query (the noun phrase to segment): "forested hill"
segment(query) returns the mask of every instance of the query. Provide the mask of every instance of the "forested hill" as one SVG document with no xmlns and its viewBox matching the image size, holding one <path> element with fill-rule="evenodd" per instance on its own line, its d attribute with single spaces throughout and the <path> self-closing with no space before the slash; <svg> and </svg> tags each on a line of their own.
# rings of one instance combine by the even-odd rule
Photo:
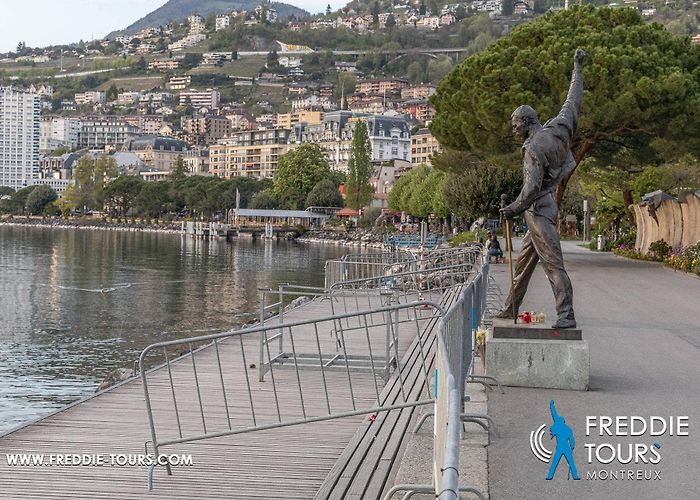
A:
<svg viewBox="0 0 700 500">
<path fill-rule="evenodd" d="M 233 10 L 246 11 L 254 10 L 261 2 L 260 0 L 169 0 L 167 3 L 137 21 L 119 33 L 132 34 L 148 27 L 157 27 L 175 21 L 181 22 L 188 16 L 194 13 L 204 16 L 213 13 L 225 13 Z M 271 6 L 283 17 L 294 16 L 298 18 L 309 16 L 307 11 L 285 3 L 272 2 Z"/>
</svg>

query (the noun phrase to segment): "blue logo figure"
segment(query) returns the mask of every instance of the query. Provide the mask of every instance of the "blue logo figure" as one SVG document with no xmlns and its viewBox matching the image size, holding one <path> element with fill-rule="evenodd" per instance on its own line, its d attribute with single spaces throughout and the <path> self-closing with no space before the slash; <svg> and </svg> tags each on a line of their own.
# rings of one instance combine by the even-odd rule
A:
<svg viewBox="0 0 700 500">
<path fill-rule="evenodd" d="M 551 465 L 546 480 L 552 480 L 562 456 L 566 457 L 569 467 L 569 474 L 575 480 L 581 480 L 577 473 L 572 453 L 575 446 L 574 436 L 570 427 L 565 423 L 565 419 L 557 414 L 554 401 L 550 399 L 550 408 L 553 422 L 550 428 L 550 432 L 551 438 L 556 438 L 556 448 L 551 461 Z"/>
</svg>

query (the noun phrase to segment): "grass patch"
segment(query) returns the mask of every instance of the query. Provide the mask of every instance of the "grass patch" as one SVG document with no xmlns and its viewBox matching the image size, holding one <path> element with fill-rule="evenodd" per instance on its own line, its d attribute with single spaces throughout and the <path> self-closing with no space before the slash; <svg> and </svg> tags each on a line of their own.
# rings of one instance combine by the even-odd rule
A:
<svg viewBox="0 0 700 500">
<path fill-rule="evenodd" d="M 474 232 L 468 231 L 464 231 L 466 232 L 461 232 L 455 235 L 448 240 L 449 246 L 455 247 L 461 245 L 465 243 L 472 243 L 477 242 Z"/>
<path fill-rule="evenodd" d="M 124 89 L 124 91 L 140 91 L 149 90 L 160 86 L 163 81 L 163 76 L 139 76 L 137 77 L 113 78 L 107 81 L 98 87 L 100 90 L 105 91 L 109 89 L 113 83 L 118 89 Z"/>
</svg>

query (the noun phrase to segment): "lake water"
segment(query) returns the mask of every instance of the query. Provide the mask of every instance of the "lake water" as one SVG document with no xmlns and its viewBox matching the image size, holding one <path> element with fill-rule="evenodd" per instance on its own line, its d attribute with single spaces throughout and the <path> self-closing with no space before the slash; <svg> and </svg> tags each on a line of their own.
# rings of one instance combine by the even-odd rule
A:
<svg viewBox="0 0 700 500">
<path fill-rule="evenodd" d="M 283 282 L 322 286 L 324 260 L 339 257 L 348 250 L 340 247 L 282 241 L 254 241 L 243 239 L 234 242 L 193 240 L 177 234 L 121 232 L 0 226 L 0 433 L 92 393 L 107 373 L 118 367 L 131 367 L 143 348 L 154 342 L 221 331 L 236 327 L 251 319 L 258 306 L 258 287 L 274 286 Z"/>
</svg>

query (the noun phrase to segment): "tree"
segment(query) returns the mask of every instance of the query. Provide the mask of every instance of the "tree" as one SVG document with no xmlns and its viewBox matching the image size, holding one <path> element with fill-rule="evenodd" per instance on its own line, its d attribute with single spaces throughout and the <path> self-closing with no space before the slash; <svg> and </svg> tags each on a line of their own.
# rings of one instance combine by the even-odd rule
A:
<svg viewBox="0 0 700 500">
<path fill-rule="evenodd" d="M 339 72 L 337 78 L 337 82 L 334 91 L 335 96 L 338 100 L 354 93 L 355 91 L 357 80 L 355 76 L 349 73 L 343 72 Z"/>
<path fill-rule="evenodd" d="M 420 165 L 409 172 L 401 176 L 394 184 L 389 194 L 388 202 L 391 209 L 415 215 L 411 213 L 411 200 L 418 187 L 428 177 L 430 170 L 426 165 Z"/>
<path fill-rule="evenodd" d="M 136 209 L 140 214 L 152 217 L 159 217 L 164 211 L 166 206 L 171 200 L 168 194 L 168 183 L 164 182 L 145 182 L 139 193 L 134 200 Z"/>
<path fill-rule="evenodd" d="M 439 13 L 440 8 L 439 7 L 437 0 L 428 0 L 428 11 L 429 9 L 431 15 L 436 17 Z"/>
<path fill-rule="evenodd" d="M 307 143 L 299 146 L 279 157 L 277 170 L 275 174 L 273 189 L 273 195 L 279 202 L 281 206 L 292 207 L 296 209 L 302 209 L 309 193 L 318 182 L 329 176 L 330 172 L 330 167 L 324 151 L 318 144 Z"/>
<path fill-rule="evenodd" d="M 367 123 L 363 120 L 358 120 L 356 124 L 350 150 L 348 165 L 348 173 L 345 187 L 346 199 L 346 203 L 348 207 L 358 210 L 371 202 L 373 192 L 373 188 L 369 182 L 373 171 L 371 161 L 371 147 L 368 134 Z"/>
<path fill-rule="evenodd" d="M 639 169 L 639 165 L 659 162 L 687 153 L 700 154 L 700 115 L 687 111 L 700 106 L 700 47 L 691 46 L 689 39 L 674 37 L 658 24 L 646 24 L 633 9 L 614 9 L 585 6 L 548 14 L 514 29 L 510 35 L 456 67 L 442 82 L 432 100 L 438 113 L 430 128 L 444 147 L 474 154 L 495 164 L 516 164 L 519 145 L 511 138 L 510 114 L 519 104 L 528 103 L 536 109 L 544 121 L 558 113 L 567 93 L 575 49 L 581 46 L 588 54 L 584 67 L 584 102 L 577 134 L 571 147 L 577 164 L 589 156 L 602 168 Z M 561 202 L 566 185 L 564 181 L 557 193 L 557 201 Z"/>
<path fill-rule="evenodd" d="M 326 10 L 325 12 L 326 16 L 330 16 L 332 11 L 330 4 L 327 4 Z"/>
<path fill-rule="evenodd" d="M 388 15 L 385 23 L 385 27 L 390 31 L 395 27 L 396 27 L 396 20 L 393 14 Z"/>
<path fill-rule="evenodd" d="M 486 217 L 499 218 L 500 195 L 505 193 L 508 200 L 515 200 L 522 186 L 522 175 L 519 168 L 512 167 L 498 167 L 467 153 L 447 150 L 433 157 L 433 164 L 435 168 L 448 174 L 444 184 L 443 192 L 445 201 L 449 211 L 472 221 L 480 217 Z"/>
<path fill-rule="evenodd" d="M 375 27 L 379 25 L 379 15 L 380 11 L 379 2 L 376 0 L 375 1 L 372 6 L 371 12 L 372 16 L 372 22 Z"/>
<path fill-rule="evenodd" d="M 421 0 L 421 2 L 419 8 L 419 15 L 423 16 L 426 15 L 426 9 L 425 0 Z"/>
<path fill-rule="evenodd" d="M 266 67 L 271 70 L 280 68 L 279 67 L 279 62 L 277 52 L 274 50 L 268 53 L 266 61 Z"/>
<path fill-rule="evenodd" d="M 53 156 L 61 156 L 65 154 L 70 152 L 71 150 L 69 147 L 65 146 L 60 146 L 52 151 L 51 151 L 50 155 Z"/>
<path fill-rule="evenodd" d="M 107 185 L 105 195 L 108 203 L 116 214 L 125 218 L 129 210 L 134 207 L 135 201 L 144 185 L 144 181 L 139 176 L 132 176 L 124 175 L 116 178 Z"/>
<path fill-rule="evenodd" d="M 117 99 L 119 91 L 115 84 L 113 83 L 108 89 L 106 93 L 106 96 L 109 101 L 113 101 Z"/>
<path fill-rule="evenodd" d="M 4 209 L 5 210 L 12 213 L 23 213 L 27 204 L 27 200 L 30 195 L 37 186 L 28 186 L 15 192 L 9 193 L 3 196 L 9 196 L 11 199 L 3 201 Z"/>
<path fill-rule="evenodd" d="M 436 194 L 443 185 L 445 174 L 439 170 L 431 169 L 428 174 L 411 191 L 412 193 L 408 202 L 408 212 L 412 215 L 422 218 L 426 218 L 434 213 L 435 202 L 434 201 Z"/>
<path fill-rule="evenodd" d="M 183 69 L 187 70 L 192 69 L 198 66 L 201 62 L 203 58 L 202 54 L 198 53 L 186 53 L 182 60 L 180 64 Z"/>
<path fill-rule="evenodd" d="M 249 205 L 249 208 L 254 209 L 273 209 L 277 208 L 277 204 L 271 190 L 267 189 L 256 193 L 252 198 Z"/>
<path fill-rule="evenodd" d="M 503 16 L 512 16 L 514 12 L 514 0 L 502 0 L 501 12 Z"/>
<path fill-rule="evenodd" d="M 26 208 L 29 213 L 33 215 L 37 215 L 42 214 L 47 206 L 57 200 L 58 196 L 56 192 L 51 186 L 41 185 L 35 187 L 27 197 L 26 202 Z"/>
<path fill-rule="evenodd" d="M 112 157 L 101 156 L 96 162 L 91 155 L 84 155 L 79 161 L 73 174 L 75 185 L 68 188 L 64 194 L 66 201 L 63 205 L 69 205 L 73 208 L 78 208 L 83 207 L 96 210 L 101 210 L 105 199 L 105 189 L 109 180 L 117 177 L 118 173 L 116 161 Z"/>
<path fill-rule="evenodd" d="M 306 206 L 309 207 L 313 206 L 328 207 L 343 207 L 343 200 L 338 190 L 338 186 L 330 179 L 325 179 L 318 182 L 309 193 L 306 200 Z"/>
<path fill-rule="evenodd" d="M 169 175 L 170 179 L 174 181 L 180 180 L 185 178 L 188 171 L 183 159 L 182 155 L 178 155 L 177 158 L 176 163 L 174 167 L 171 171 Z"/>
<path fill-rule="evenodd" d="M 138 59 L 138 60 L 135 66 L 135 69 L 141 71 L 145 71 L 147 68 L 147 64 L 145 59 L 143 55 Z"/>
</svg>

